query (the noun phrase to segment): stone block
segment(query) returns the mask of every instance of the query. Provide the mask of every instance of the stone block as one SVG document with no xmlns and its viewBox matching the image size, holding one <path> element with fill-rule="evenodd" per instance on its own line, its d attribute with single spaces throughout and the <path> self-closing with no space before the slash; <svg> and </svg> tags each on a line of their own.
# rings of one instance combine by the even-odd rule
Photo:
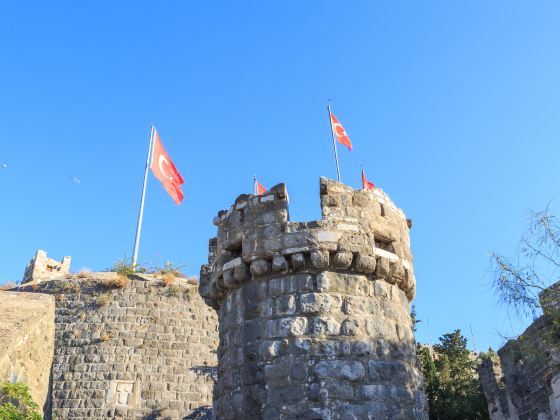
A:
<svg viewBox="0 0 560 420">
<path fill-rule="evenodd" d="M 273 257 L 272 264 L 272 271 L 275 272 L 286 273 L 288 270 L 288 263 L 283 255 L 276 255 Z"/>
<path fill-rule="evenodd" d="M 224 286 L 228 289 L 233 287 L 235 282 L 234 275 L 234 270 L 232 269 L 228 269 L 223 272 L 223 282 Z"/>
<path fill-rule="evenodd" d="M 312 320 L 312 334 L 317 335 L 338 335 L 340 331 L 340 325 L 334 318 L 330 317 L 313 317 Z"/>
<path fill-rule="evenodd" d="M 243 264 L 235 266 L 233 275 L 236 282 L 237 283 L 241 283 L 246 281 L 250 279 L 250 271 L 249 267 L 245 264 Z"/>
<path fill-rule="evenodd" d="M 365 370 L 363 364 L 357 361 L 328 360 L 317 363 L 314 367 L 315 374 L 320 378 L 332 378 L 353 381 L 361 380 L 365 374 Z"/>
<path fill-rule="evenodd" d="M 312 267 L 317 270 L 323 270 L 328 268 L 329 264 L 329 252 L 324 250 L 315 250 L 317 251 L 312 251 L 310 255 L 310 259 Z"/>
<path fill-rule="evenodd" d="M 276 315 L 293 315 L 296 311 L 296 301 L 293 295 L 287 295 L 289 296 L 284 296 L 276 298 Z"/>
<path fill-rule="evenodd" d="M 323 293 L 307 293 L 300 296 L 300 307 L 302 313 L 318 313 L 331 312 L 333 304 L 333 299 L 329 294 Z"/>
<path fill-rule="evenodd" d="M 389 277 L 391 269 L 390 268 L 390 260 L 386 258 L 379 258 L 377 262 L 376 269 L 376 277 L 380 279 L 384 279 L 388 277 Z"/>
<path fill-rule="evenodd" d="M 237 266 L 243 264 L 244 264 L 242 258 L 240 257 L 238 257 L 228 262 L 223 265 L 223 270 L 233 269 Z"/>
<path fill-rule="evenodd" d="M 371 381 L 376 382 L 389 382 L 399 384 L 404 384 L 408 378 L 407 369 L 404 363 L 396 361 L 391 361 L 369 360 L 368 363 L 368 374 Z"/>
<path fill-rule="evenodd" d="M 267 327 L 266 334 L 268 338 L 282 337 L 293 336 L 300 336 L 305 334 L 307 330 L 307 318 L 301 317 L 286 317 L 288 318 L 283 318 L 271 320 L 267 321 Z"/>
<path fill-rule="evenodd" d="M 295 253 L 291 255 L 291 262 L 294 269 L 295 270 L 303 269 L 305 266 L 305 257 L 303 253 Z"/>
<path fill-rule="evenodd" d="M 342 322 L 340 333 L 344 335 L 349 336 L 353 336 L 358 334 L 359 328 L 359 324 L 357 320 L 355 319 L 347 319 Z"/>
<path fill-rule="evenodd" d="M 360 273 L 367 274 L 371 274 L 375 272 L 376 266 L 376 259 L 375 257 L 359 254 L 358 254 L 356 258 L 356 271 Z"/>
<path fill-rule="evenodd" d="M 251 263 L 250 270 L 251 274 L 255 276 L 261 276 L 266 275 L 269 271 L 269 265 L 267 261 L 263 259 L 257 259 Z"/>
<path fill-rule="evenodd" d="M 367 400 L 380 401 L 384 401 L 390 397 L 390 390 L 386 385 L 380 384 L 374 385 L 364 385 L 359 387 L 358 392 L 358 397 Z"/>
<path fill-rule="evenodd" d="M 353 258 L 353 254 L 350 252 L 337 252 L 334 256 L 333 260 L 333 264 L 334 268 L 343 270 L 347 269 L 351 266 Z"/>
<path fill-rule="evenodd" d="M 314 235 L 318 242 L 337 242 L 341 236 L 340 232 L 334 231 L 318 231 L 314 233 Z"/>
<path fill-rule="evenodd" d="M 340 400 L 350 400 L 354 398 L 353 392 L 353 388 L 351 384 L 343 382 L 337 381 L 335 382 L 328 382 L 323 388 L 325 399 Z"/>
<path fill-rule="evenodd" d="M 282 343 L 280 340 L 274 341 L 270 341 L 261 341 L 259 345 L 260 347 L 260 354 L 262 355 L 263 359 L 268 360 L 279 356 L 282 348 Z"/>
</svg>

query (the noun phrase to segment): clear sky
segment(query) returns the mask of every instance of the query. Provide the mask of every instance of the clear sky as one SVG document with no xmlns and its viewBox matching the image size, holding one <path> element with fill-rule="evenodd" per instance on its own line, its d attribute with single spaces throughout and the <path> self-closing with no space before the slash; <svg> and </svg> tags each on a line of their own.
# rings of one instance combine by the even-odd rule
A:
<svg viewBox="0 0 560 420">
<path fill-rule="evenodd" d="M 150 124 L 154 122 L 167 149 L 185 179 L 185 201 L 178 208 L 151 174 L 149 179 L 140 257 L 155 264 L 171 260 L 193 275 L 207 259 L 207 240 L 216 233 L 211 220 L 220 209 L 228 208 L 238 194 L 251 192 L 253 173 L 267 187 L 285 181 L 290 195 L 292 220 L 311 220 L 320 217 L 318 185 L 320 176 L 336 177 L 325 103 L 332 97 L 334 114 L 341 120 L 354 144 L 353 152 L 339 148 L 342 180 L 358 189 L 362 163 L 370 180 L 383 188 L 414 222 L 411 232 L 418 291 L 415 303 L 421 323 L 416 338 L 425 343 L 459 327 L 471 341 L 470 324 L 479 348 L 500 347 L 502 337 L 521 331 L 529 321 L 508 316 L 489 289 L 489 251 L 513 253 L 527 222 L 527 209 L 542 209 L 551 201 L 554 210 L 559 190 L 557 163 L 560 152 L 560 2 L 482 1 L 459 2 L 437 1 L 336 2 L 323 1 L 183 1 L 7 2 L 2 5 L 0 33 L 0 165 L 0 204 L 0 282 L 20 280 L 26 263 L 40 247 L 56 258 L 71 254 L 73 269 L 103 270 L 132 250 Z"/>
</svg>

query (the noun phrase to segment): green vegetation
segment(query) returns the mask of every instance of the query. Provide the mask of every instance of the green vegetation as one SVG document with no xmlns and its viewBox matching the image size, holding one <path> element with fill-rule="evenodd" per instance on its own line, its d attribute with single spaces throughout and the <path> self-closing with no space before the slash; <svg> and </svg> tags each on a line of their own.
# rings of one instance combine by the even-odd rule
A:
<svg viewBox="0 0 560 420">
<path fill-rule="evenodd" d="M 121 276 L 129 278 L 131 276 L 136 272 L 142 272 L 142 267 L 136 264 L 136 271 L 134 265 L 125 257 L 117 260 L 113 264 L 109 271 L 115 272 Z"/>
<path fill-rule="evenodd" d="M 426 394 L 429 404 L 429 415 L 431 420 L 466 420 L 489 419 L 486 402 L 479 384 L 476 369 L 480 361 L 474 358 L 466 347 L 468 341 L 461 334 L 460 329 L 444 335 L 439 339 L 440 343 L 433 346 L 433 352 L 428 346 L 418 347 L 418 354 L 426 383 Z"/>
<path fill-rule="evenodd" d="M 38 406 L 32 399 L 27 385 L 23 383 L 17 383 L 13 384 L 9 383 L 4 383 L 0 385 L 0 419 L 5 420 L 39 420 L 43 418 L 38 411 Z"/>
<path fill-rule="evenodd" d="M 491 255 L 493 278 L 492 284 L 500 302 L 504 304 L 518 314 L 537 316 L 541 311 L 551 328 L 547 329 L 546 340 L 557 343 L 560 341 L 560 288 L 552 289 L 547 288 L 558 279 L 558 272 L 560 268 L 560 225 L 557 218 L 547 209 L 541 212 L 531 212 L 529 227 L 521 238 L 517 253 L 512 259 L 497 253 Z"/>
</svg>

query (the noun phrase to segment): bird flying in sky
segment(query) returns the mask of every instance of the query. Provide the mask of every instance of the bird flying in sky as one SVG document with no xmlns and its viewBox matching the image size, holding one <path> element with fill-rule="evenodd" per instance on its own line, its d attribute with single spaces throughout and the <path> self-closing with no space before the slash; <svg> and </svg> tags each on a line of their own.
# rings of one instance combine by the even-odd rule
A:
<svg viewBox="0 0 560 420">
<path fill-rule="evenodd" d="M 82 183 L 81 182 L 78 178 L 74 176 L 70 176 L 69 179 L 73 181 L 74 183 L 78 184 Z"/>
</svg>

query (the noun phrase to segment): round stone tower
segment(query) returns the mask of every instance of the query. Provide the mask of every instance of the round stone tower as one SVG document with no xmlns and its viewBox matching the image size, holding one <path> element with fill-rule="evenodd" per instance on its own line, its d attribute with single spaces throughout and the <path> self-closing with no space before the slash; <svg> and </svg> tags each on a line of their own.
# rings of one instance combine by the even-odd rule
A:
<svg viewBox="0 0 560 420">
<path fill-rule="evenodd" d="M 358 191 L 340 183 L 320 178 L 322 219 L 314 222 L 290 222 L 288 215 L 288 195 L 284 185 L 280 184 L 261 196 L 241 195 L 229 210 L 220 212 L 213 222 L 218 226 L 218 236 L 210 241 L 209 263 L 201 268 L 200 295 L 217 311 L 219 320 L 218 379 L 214 392 L 215 415 L 220 419 L 288 418 L 315 419 L 427 419 L 427 406 L 415 351 L 415 344 L 408 307 L 416 292 L 409 242 L 409 230 L 411 223 L 382 190 Z"/>
</svg>

